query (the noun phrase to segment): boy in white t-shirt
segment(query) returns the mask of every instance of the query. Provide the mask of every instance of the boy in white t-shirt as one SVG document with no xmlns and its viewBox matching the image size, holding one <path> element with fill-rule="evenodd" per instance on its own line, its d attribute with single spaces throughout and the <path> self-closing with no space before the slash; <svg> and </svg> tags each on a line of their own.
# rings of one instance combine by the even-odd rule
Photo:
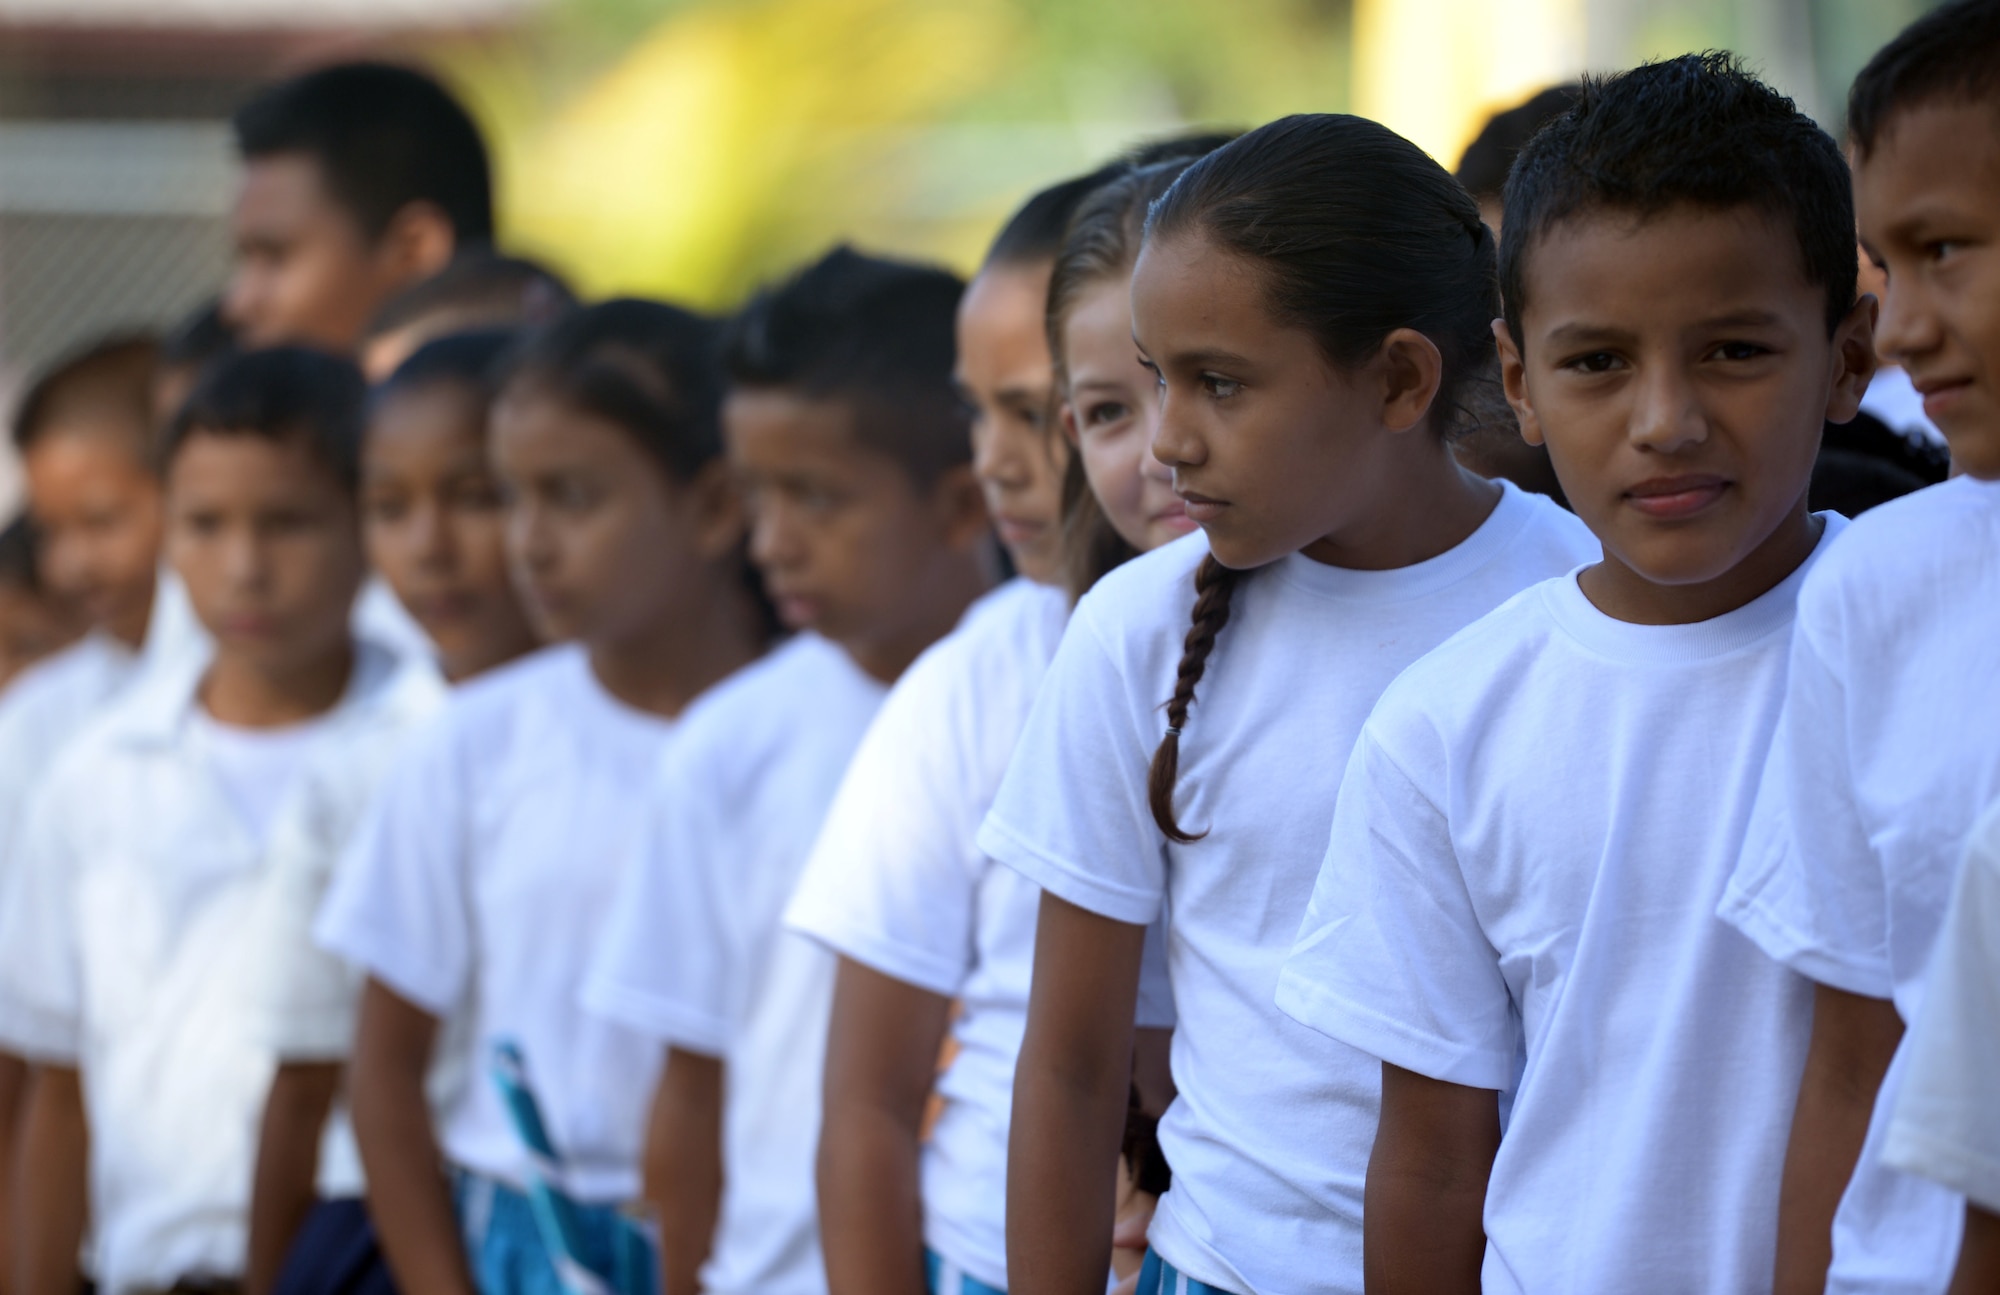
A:
<svg viewBox="0 0 2000 1295">
<path fill-rule="evenodd" d="M 364 384 L 350 364 L 311 351 L 282 349 L 236 358 L 208 374 L 170 428 L 164 446 L 168 551 L 214 647 L 162 661 L 66 750 L 40 790 L 22 846 L 22 886 L 7 917 L 7 989 L 62 1035 L 45 1043 L 29 1115 L 21 1278 L 30 1291 L 73 1286 L 87 1200 L 100 1288 L 116 1293 L 240 1279 L 259 1115 L 275 1064 L 252 1001 L 259 903 L 281 841 L 310 830 L 299 788 L 312 777 L 336 777 L 349 756 L 399 720 L 409 684 L 393 654 L 352 634 L 348 618 L 364 572 L 357 528 L 355 460 Z"/>
<path fill-rule="evenodd" d="M 968 465 L 971 449 L 953 378 L 952 318 L 963 287 L 949 272 L 863 256 L 843 247 L 752 301 L 730 326 L 723 351 L 731 385 L 723 416 L 730 458 L 750 501 L 752 557 L 794 638 L 702 699 L 690 712 L 649 794 L 649 824 L 583 1001 L 592 1010 L 669 1048 L 654 1105 L 648 1157 L 649 1191 L 660 1213 L 664 1289 L 670 1294 L 805 1295 L 824 1290 L 813 1166 L 818 1141 L 821 1071 L 834 978 L 834 956 L 780 921 L 841 777 L 888 687 L 927 645 L 950 630 L 986 585 L 989 521 Z"/>
<path fill-rule="evenodd" d="M 1886 1166 L 1879 1155 L 1904 1063 L 1895 1059 L 1905 1023 L 1914 1019 L 1966 835 L 2000 788 L 2000 674 L 1993 667 L 1991 617 L 2000 600 L 2000 78 L 2000 8 L 1976 1 L 1937 8 L 1884 48 L 1855 81 L 1849 114 L 1860 241 L 1888 278 L 1875 347 L 1910 375 L 1964 475 L 1868 512 L 1803 587 L 1784 713 L 1742 858 L 1722 912 L 1769 955 L 1816 982 L 1812 1037 L 1787 1153 L 1776 1274 L 1780 1292 L 1939 1292 L 1948 1284 L 1965 1209 L 1956 1192 Z"/>
<path fill-rule="evenodd" d="M 1791 103 L 1720 55 L 1684 57 L 1582 85 L 1575 105 L 1526 145 L 1508 183 L 1500 346 L 1506 391 L 1528 439 L 1546 443 L 1568 501 L 1603 543 L 1604 560 L 1526 591 L 1412 666 L 1381 698 L 1348 762 L 1320 879 L 1277 995 L 1288 1014 L 1382 1060 L 1382 1106 L 1366 1183 L 1365 1258 L 1370 1288 L 1436 1291 L 1753 1291 L 1769 1282 L 1784 1126 L 1804 1054 L 1810 992 L 1713 914 L 1738 852 L 1782 698 L 1795 599 L 1806 570 L 1845 523 L 1809 512 L 1806 497 L 1823 421 L 1852 419 L 1871 371 L 1872 297 L 1857 301 L 1846 168 L 1837 145 Z"/>
<path fill-rule="evenodd" d="M 2000 1079 L 2000 803 L 1976 827 L 1969 842 L 1934 961 L 1922 1007 L 1909 1039 L 1910 1058 L 1883 1149 L 1883 1162 L 1895 1169 L 1929 1178 L 1965 1195 L 1967 1202 L 1965 1229 L 1953 1291 L 1978 1293 L 2000 1289 L 2000 1101 L 1995 1100 L 1995 1082 Z"/>
</svg>

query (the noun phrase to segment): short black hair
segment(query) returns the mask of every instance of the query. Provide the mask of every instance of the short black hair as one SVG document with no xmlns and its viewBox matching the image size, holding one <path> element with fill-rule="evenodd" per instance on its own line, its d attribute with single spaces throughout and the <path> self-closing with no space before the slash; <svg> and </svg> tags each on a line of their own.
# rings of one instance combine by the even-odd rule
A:
<svg viewBox="0 0 2000 1295">
<path fill-rule="evenodd" d="M 370 322 L 366 335 L 372 339 L 418 324 L 436 324 L 439 335 L 493 325 L 544 325 L 575 308 L 577 300 L 569 285 L 553 270 L 535 261 L 501 253 L 484 245 L 462 252 L 437 273 L 406 288 L 389 298 Z"/>
<path fill-rule="evenodd" d="M 371 392 L 371 404 L 377 404 L 395 394 L 439 383 L 459 384 L 488 399 L 495 395 L 504 364 L 522 347 L 522 336 L 512 329 L 483 329 L 445 335 L 422 344 Z"/>
<path fill-rule="evenodd" d="M 58 423 L 77 418 L 107 419 L 129 429 L 135 454 L 143 461 L 148 457 L 153 420 L 151 386 L 160 351 L 158 340 L 147 334 L 129 334 L 100 339 L 58 360 L 33 380 L 15 411 L 10 434 L 17 450 L 25 451 Z"/>
<path fill-rule="evenodd" d="M 1826 293 L 1826 326 L 1830 337 L 1855 302 L 1858 265 L 1850 173 L 1837 143 L 1789 99 L 1745 71 L 1733 55 L 1712 51 L 1649 64 L 1610 77 L 1585 79 L 1571 108 L 1533 137 L 1521 151 L 1505 187 L 1504 238 L 1499 268 L 1506 322 L 1518 346 L 1523 343 L 1521 320 L 1528 299 L 1527 266 L 1532 250 L 1556 225 L 1605 210 L 1647 219 L 1684 204 L 1712 211 L 1750 207 L 1785 222 L 1796 236 L 1806 280 Z"/>
<path fill-rule="evenodd" d="M 842 245 L 788 280 L 758 293 L 724 329 L 723 366 L 734 387 L 787 390 L 812 399 L 837 399 L 854 405 L 857 438 L 899 461 L 921 485 L 929 485 L 949 469 L 971 461 L 969 418 L 954 386 L 956 311 L 965 286 L 957 276 L 943 268 L 869 256 Z"/>
<path fill-rule="evenodd" d="M 182 317 L 166 334 L 160 343 L 159 364 L 169 368 L 198 370 L 239 348 L 236 333 L 224 314 L 220 298 L 212 298 Z"/>
<path fill-rule="evenodd" d="M 1137 170 L 1168 163 L 1189 163 L 1232 142 L 1242 134 L 1241 130 L 1198 130 L 1146 141 L 1129 149 L 1122 158 L 1129 170 Z"/>
<path fill-rule="evenodd" d="M 353 362 L 305 347 L 284 346 L 238 353 L 207 369 L 184 405 L 168 425 L 161 444 L 161 469 L 169 467 L 190 438 L 196 435 L 257 436 L 277 441 L 298 437 L 350 494 L 358 491 L 360 442 L 365 413 L 366 383 Z"/>
<path fill-rule="evenodd" d="M 39 567 L 38 540 L 31 521 L 24 515 L 18 515 L 0 530 L 0 584 L 38 595 L 44 592 Z"/>
<path fill-rule="evenodd" d="M 318 163 L 331 196 L 351 213 L 368 239 L 380 238 L 398 212 L 413 202 L 431 202 L 443 212 L 461 245 L 489 241 L 493 235 L 490 165 L 480 132 L 463 106 L 435 80 L 414 69 L 372 61 L 336 64 L 285 81 L 262 92 L 237 110 L 232 122 L 239 151 L 247 161 L 287 153 L 307 154 Z"/>
<path fill-rule="evenodd" d="M 1899 111 L 1935 103 L 1985 103 L 2000 109 L 2000 4 L 1992 0 L 1954 0 L 1917 19 L 1874 55 L 1853 82 L 1848 103 L 1848 130 L 1858 152 L 1865 155 L 1873 147 L 1888 121 Z"/>
<path fill-rule="evenodd" d="M 1461 155 L 1455 177 L 1479 201 L 1496 200 L 1501 196 L 1511 166 L 1525 144 L 1542 127 L 1571 108 L 1581 88 L 1574 82 L 1545 88 L 1519 105 L 1493 114 Z"/>
</svg>

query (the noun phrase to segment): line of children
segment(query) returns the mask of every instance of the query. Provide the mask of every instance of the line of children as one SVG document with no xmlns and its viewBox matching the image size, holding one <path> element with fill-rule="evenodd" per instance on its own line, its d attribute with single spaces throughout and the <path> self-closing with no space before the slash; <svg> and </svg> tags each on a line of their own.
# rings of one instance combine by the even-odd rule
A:
<svg viewBox="0 0 2000 1295">
<path fill-rule="evenodd" d="M 2000 1259 L 1990 1077 L 1995 885 L 1990 675 L 1958 606 L 1994 601 L 2000 21 L 1992 0 L 1956 0 L 1906 31 L 1856 81 L 1853 178 L 1832 139 L 1724 55 L 1693 56 L 1582 84 L 1512 166 L 1500 248 L 1471 196 L 1407 140 L 1352 116 L 1288 117 L 1238 138 L 1172 143 L 1036 195 L 973 279 L 838 249 L 718 324 L 654 302 L 612 301 L 507 331 L 455 335 L 490 289 L 503 327 L 534 313 L 539 271 L 491 252 L 485 161 L 468 118 L 425 77 L 369 65 L 302 77 L 244 112 L 240 271 L 225 309 L 249 343 L 420 344 L 363 406 L 348 362 L 282 346 L 210 362 L 166 436 L 166 496 L 146 468 L 153 357 L 64 369 L 19 420 L 48 577 L 99 627 L 2 699 L 0 830 L 0 1043 L 36 1065 L 0 1071 L 0 1109 L 26 1106 L 16 1269 L 34 1295 L 73 1288 L 81 1255 L 107 1291 L 1034 1292 L 1352 1290 L 1913 1290 L 1976 1289 Z M 1880 352 L 1910 373 L 1966 476 L 1845 523 L 1808 502 L 1822 426 L 1854 415 Z M 1574 511 L 1465 470 L 1449 442 L 1504 397 Z M 387 652 L 350 610 L 370 565 L 426 635 L 422 653 Z M 161 526 L 204 632 L 140 670 L 137 645 L 162 636 Z M 1881 322 L 1855 287 L 1855 217 L 1887 274 Z M 18 715 L 55 713 L 72 740 L 51 762 Z M 993 589 L 995 535 L 1020 578 Z"/>
<path fill-rule="evenodd" d="M 834 982 L 833 956 L 780 921 L 844 770 L 890 684 L 962 615 L 989 583 L 986 510 L 972 475 L 964 413 L 953 387 L 953 320 L 963 285 L 948 272 L 838 251 L 753 300 L 730 326 L 723 353 L 730 389 L 723 417 L 730 456 L 750 510 L 751 554 L 793 638 L 695 704 L 649 791 L 649 821 L 585 999 L 589 1007 L 667 1046 L 649 1140 L 648 1187 L 660 1215 L 666 1293 L 823 1291 L 813 1164 L 820 1123 L 820 1073 Z"/>
</svg>

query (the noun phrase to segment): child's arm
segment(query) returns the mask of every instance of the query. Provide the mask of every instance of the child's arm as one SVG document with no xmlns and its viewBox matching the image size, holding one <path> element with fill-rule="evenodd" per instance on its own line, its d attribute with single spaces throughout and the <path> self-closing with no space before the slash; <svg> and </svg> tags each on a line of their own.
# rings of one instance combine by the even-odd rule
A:
<svg viewBox="0 0 2000 1295">
<path fill-rule="evenodd" d="M 2000 1216 L 1968 1202 L 1966 1213 L 1965 1231 L 1954 1279 L 1948 1295 L 1989 1295 L 2000 1290 Z"/>
<path fill-rule="evenodd" d="M 919 1165 L 923 1118 L 949 1021 L 949 999 L 842 957 L 839 967 L 825 1068 L 823 1116 L 818 1158 L 821 1241 L 832 1295 L 925 1295 Z"/>
<path fill-rule="evenodd" d="M 1366 1287 L 1371 1293 L 1480 1291 L 1485 1246 L 1483 1211 L 1488 1181 L 1501 1136 L 1497 1092 L 1434 1079 L 1384 1062 L 1381 1113 L 1367 1173 L 1364 1203 L 1364 1274 Z"/>
<path fill-rule="evenodd" d="M 700 1271 L 711 1253 L 720 1212 L 723 1183 L 722 1135 L 724 1103 L 724 1066 L 721 1059 L 670 1047 L 652 1108 L 644 1170 L 646 1193 L 656 1213 L 660 1231 L 662 1295 L 700 1295 Z"/>
<path fill-rule="evenodd" d="M 0 1051 L 0 1295 L 12 1295 L 16 1270 L 16 1187 L 19 1180 L 17 1167 L 22 1149 L 31 1074 L 26 1062 L 20 1056 Z"/>
<path fill-rule="evenodd" d="M 1110 1267 L 1119 1156 L 1132 1076 L 1133 1028 L 1145 927 L 1105 918 L 1045 893 L 1041 901 L 1028 1026 L 1017 1068 L 1011 1133 L 1007 1215 L 1009 1284 L 1012 1295 L 1102 1295 Z"/>
<path fill-rule="evenodd" d="M 19 1215 L 18 1288 L 20 1295 L 73 1295 L 79 1285 L 78 1259 L 88 1216 L 88 1126 L 78 1071 L 72 1067 L 39 1066 L 33 1072 L 24 1127 L 20 1181 L 34 1188 L 21 1194 Z"/>
<path fill-rule="evenodd" d="M 363 992 L 351 1082 L 352 1119 L 367 1178 L 369 1209 L 386 1259 L 399 1289 L 431 1295 L 473 1295 L 473 1286 L 425 1088 L 439 1021 L 370 977 Z"/>
<path fill-rule="evenodd" d="M 1776 1295 L 1821 1295 L 1831 1260 L 1833 1219 L 1864 1143 L 1881 1083 L 1903 1033 L 1903 1024 L 1891 1001 L 1852 994 L 1823 984 L 1816 986 L 1812 1032 L 1784 1166 L 1779 1210 L 1775 1283 Z"/>
<path fill-rule="evenodd" d="M 251 1201 L 247 1263 L 244 1284 L 246 1295 L 264 1295 L 276 1285 L 293 1240 L 315 1201 L 320 1141 L 339 1086 L 341 1069 L 337 1063 L 281 1063 L 277 1069 L 261 1122 Z"/>
</svg>

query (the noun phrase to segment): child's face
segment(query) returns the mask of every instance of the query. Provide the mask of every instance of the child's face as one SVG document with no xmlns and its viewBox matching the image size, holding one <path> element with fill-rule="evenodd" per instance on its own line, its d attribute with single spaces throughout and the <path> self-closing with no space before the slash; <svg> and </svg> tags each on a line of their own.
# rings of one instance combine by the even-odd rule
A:
<svg viewBox="0 0 2000 1295">
<path fill-rule="evenodd" d="M 225 312 L 248 348 L 290 343 L 314 345 L 342 354 L 354 348 L 375 310 L 397 289 L 425 273 L 402 240 L 388 236 L 372 245 L 355 219 L 327 192 L 318 163 L 310 155 L 285 153 L 250 160 L 233 212 L 234 266 L 224 299 Z"/>
<path fill-rule="evenodd" d="M 699 565 L 715 557 L 702 533 L 690 487 L 677 483 L 632 434 L 619 425 L 532 390 L 509 389 L 494 406 L 491 427 L 491 455 L 507 501 L 507 548 L 513 579 L 536 630 L 548 641 L 577 640 L 594 649 L 646 640 L 684 605 Z"/>
<path fill-rule="evenodd" d="M 135 646 L 143 640 L 150 612 L 162 543 L 162 509 L 159 483 L 133 450 L 142 440 L 136 429 L 90 428 L 50 427 L 30 445 L 24 458 L 29 510 L 39 531 L 42 572 L 53 594 L 76 607 L 90 623 Z"/>
<path fill-rule="evenodd" d="M 1532 252 L 1521 346 L 1497 325 L 1508 396 L 1531 443 L 1546 443 L 1567 499 L 1605 546 L 1605 568 L 1634 587 L 1699 586 L 1758 569 L 1751 559 L 1774 543 L 1788 553 L 1804 530 L 1805 496 L 1824 421 L 1852 418 L 1873 365 L 1867 337 L 1873 303 L 1858 304 L 1829 341 L 1825 324 L 1826 290 L 1807 281 L 1796 237 L 1783 222 L 1747 208 L 1713 211 L 1682 207 L 1640 221 L 1618 211 L 1584 215 L 1548 230 Z"/>
<path fill-rule="evenodd" d="M 1172 470 L 1173 485 L 1190 518 L 1207 532 L 1214 556 L 1232 569 L 1256 568 L 1333 535 L 1373 506 L 1378 455 L 1386 448 L 1379 403 L 1365 396 L 1366 374 L 1346 375 L 1331 364 L 1312 335 L 1272 319 L 1258 267 L 1194 234 L 1146 244 L 1135 268 L 1132 299 L 1133 334 L 1145 362 L 1159 375 L 1161 407 L 1152 453 Z"/>
<path fill-rule="evenodd" d="M 987 521 L 967 469 L 955 468 L 925 488 L 892 455 L 864 444 L 853 430 L 862 413 L 846 400 L 806 398 L 784 390 L 741 389 L 730 393 L 723 411 L 731 464 L 743 488 L 751 522 L 751 554 L 787 627 L 816 630 L 866 662 L 886 645 L 904 642 L 930 613 L 957 562 L 978 544 Z"/>
<path fill-rule="evenodd" d="M 316 668 L 350 643 L 349 617 L 364 571 L 354 499 L 299 435 L 271 438 L 249 433 L 196 433 L 183 441 L 167 470 L 168 556 L 185 583 L 195 614 L 215 640 L 218 654 L 228 654 L 261 674 L 276 677 Z"/>
<path fill-rule="evenodd" d="M 1894 114 L 1871 151 L 1857 159 L 1855 188 L 1862 243 L 1887 274 L 1887 289 L 1874 342 L 1883 358 L 1906 369 L 1924 400 L 1926 414 L 1947 437 L 1955 464 L 1969 475 L 2000 479 L 2000 112 L 1990 103 L 1917 106 Z"/>
<path fill-rule="evenodd" d="M 0 689 L 4 689 L 23 669 L 65 646 L 76 638 L 82 627 L 76 614 L 69 608 L 46 595 L 10 581 L 0 581 Z"/>
<path fill-rule="evenodd" d="M 957 314 L 957 384 L 972 409 L 973 468 L 997 532 L 1017 568 L 1028 577 L 1047 584 L 1058 579 L 1061 561 L 1061 487 L 1068 447 L 1049 428 L 1053 374 L 1044 325 L 1044 309 L 1051 267 L 1045 263 L 1028 266 L 995 266 L 984 271 L 970 284 Z"/>
<path fill-rule="evenodd" d="M 1090 286 L 1077 296 L 1062 329 L 1069 389 L 1061 412 L 1066 436 L 1076 446 L 1092 491 L 1117 533 L 1136 549 L 1146 552 L 1196 529 L 1180 499 L 1173 493 L 1171 471 L 1150 453 L 1159 413 L 1158 386 L 1152 374 L 1139 362 L 1132 336 L 1130 276 L 1113 276 Z"/>
<path fill-rule="evenodd" d="M 531 650 L 535 640 L 507 570 L 505 513 L 484 442 L 486 407 L 478 393 L 457 382 L 441 381 L 397 390 L 378 405 L 369 428 L 362 461 L 362 519 L 366 555 L 438 649 L 445 675 L 457 681 Z"/>
</svg>

